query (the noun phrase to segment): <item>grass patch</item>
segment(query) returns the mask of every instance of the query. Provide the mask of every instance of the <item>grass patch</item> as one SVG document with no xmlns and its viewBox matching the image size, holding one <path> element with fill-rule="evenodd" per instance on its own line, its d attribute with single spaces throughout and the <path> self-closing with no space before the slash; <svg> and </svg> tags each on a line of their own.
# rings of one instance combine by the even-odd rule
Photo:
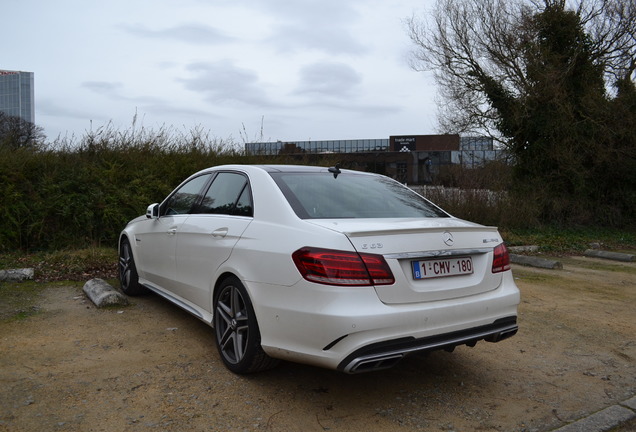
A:
<svg viewBox="0 0 636 432">
<path fill-rule="evenodd" d="M 37 314 L 41 311 L 36 305 L 43 290 L 45 289 L 45 285 L 30 281 L 31 282 L 6 282 L 0 283 L 0 322 L 4 322 L 12 320 L 20 320 Z"/>
<path fill-rule="evenodd" d="M 98 277 L 104 279 L 113 279 L 117 277 L 118 251 L 114 248 L 86 248 L 74 250 L 64 250 L 49 252 L 41 252 L 26 254 L 15 253 L 0 254 L 0 269 L 27 268 L 35 268 L 35 282 L 67 281 L 84 281 Z"/>
<path fill-rule="evenodd" d="M 69 281 L 63 281 L 45 283 L 41 283 L 34 281 L 24 281 L 22 282 L 0 282 L 0 322 L 19 321 L 39 314 L 41 311 L 39 305 L 42 294 L 45 289 L 54 289 L 59 286 L 69 287 Z M 70 284 L 80 286 L 80 283 L 72 283 Z"/>
<path fill-rule="evenodd" d="M 515 267 L 513 270 L 513 276 L 516 280 L 520 280 L 526 282 L 532 282 L 541 283 L 552 282 L 563 277 L 557 274 L 553 274 L 539 273 L 535 271 L 527 270 L 523 268 Z"/>
<path fill-rule="evenodd" d="M 636 251 L 636 229 L 626 230 L 591 227 L 575 228 L 546 227 L 539 229 L 501 229 L 502 236 L 509 246 L 538 245 L 541 253 L 550 254 L 555 256 L 572 255 L 581 255 L 585 250 L 590 249 L 592 243 L 597 243 L 603 250 L 624 251 Z"/>
<path fill-rule="evenodd" d="M 97 277 L 107 280 L 117 280 L 118 253 L 116 248 L 92 247 L 80 249 L 66 249 L 49 252 L 23 253 L 15 252 L 0 254 L 0 269 L 27 268 L 35 268 L 35 282 L 66 281 L 84 281 Z M 580 255 L 594 243 L 600 244 L 602 249 L 636 252 L 636 231 L 612 229 L 586 228 L 576 228 L 562 229 L 550 227 L 549 228 L 532 230 L 501 230 L 503 237 L 509 246 L 528 245 L 540 245 L 540 254 L 557 257 L 569 255 Z M 631 273 L 632 269 L 624 266 L 618 266 L 608 263 L 606 269 L 610 271 L 625 271 Z M 585 265 L 598 265 L 597 269 L 602 270 L 605 264 L 590 264 Z"/>
<path fill-rule="evenodd" d="M 630 274 L 636 274 L 636 268 L 628 265 L 615 264 L 610 261 L 605 262 L 601 262 L 589 260 L 585 260 L 573 258 L 564 257 L 559 260 L 565 265 L 569 265 L 587 269 L 608 272 L 618 272 Z"/>
</svg>

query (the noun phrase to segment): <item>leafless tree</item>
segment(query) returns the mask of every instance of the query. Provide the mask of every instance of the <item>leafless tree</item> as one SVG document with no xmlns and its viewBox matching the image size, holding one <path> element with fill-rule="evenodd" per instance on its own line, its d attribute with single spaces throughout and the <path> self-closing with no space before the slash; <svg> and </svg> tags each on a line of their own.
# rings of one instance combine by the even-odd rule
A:
<svg viewBox="0 0 636 432">
<path fill-rule="evenodd" d="M 631 0 L 478 0 L 438 0 L 431 16 L 413 16 L 406 20 L 407 33 L 414 44 L 411 60 L 412 67 L 419 71 L 433 71 L 440 95 L 438 118 L 440 132 L 452 133 L 485 133 L 498 138 L 502 137 L 496 126 L 500 115 L 489 102 L 486 86 L 488 81 L 500 83 L 500 88 L 514 97 L 522 97 L 530 92 L 535 83 L 528 78 L 527 64 L 529 43 L 539 37 L 533 24 L 533 17 L 549 6 L 560 5 L 577 13 L 590 41 L 593 62 L 603 68 L 607 91 L 611 93 L 614 85 L 623 80 L 633 80 L 636 68 L 636 2 Z"/>
<path fill-rule="evenodd" d="M 0 111 L 0 146 L 6 147 L 11 149 L 24 148 L 38 149 L 44 144 L 45 136 L 42 128 L 19 117 L 7 115 Z"/>
</svg>

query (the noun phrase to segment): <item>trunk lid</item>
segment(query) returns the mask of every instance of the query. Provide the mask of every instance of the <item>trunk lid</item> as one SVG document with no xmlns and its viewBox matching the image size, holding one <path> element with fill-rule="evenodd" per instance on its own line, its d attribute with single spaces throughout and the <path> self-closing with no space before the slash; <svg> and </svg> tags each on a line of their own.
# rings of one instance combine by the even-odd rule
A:
<svg viewBox="0 0 636 432">
<path fill-rule="evenodd" d="M 347 236 L 357 252 L 383 255 L 395 277 L 395 284 L 386 286 L 376 286 L 376 292 L 381 301 L 388 304 L 393 304 L 438 301 L 473 295 L 496 289 L 502 281 L 502 273 L 492 274 L 493 248 L 503 241 L 495 227 L 487 227 L 454 218 L 431 218 L 429 219 L 364 219 L 312 220 L 308 222 L 339 232 Z"/>
</svg>

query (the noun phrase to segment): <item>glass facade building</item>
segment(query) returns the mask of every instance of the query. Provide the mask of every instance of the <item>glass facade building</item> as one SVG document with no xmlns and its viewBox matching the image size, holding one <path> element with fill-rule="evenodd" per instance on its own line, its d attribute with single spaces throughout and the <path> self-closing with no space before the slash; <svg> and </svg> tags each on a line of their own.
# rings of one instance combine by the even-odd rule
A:
<svg viewBox="0 0 636 432">
<path fill-rule="evenodd" d="M 34 73 L 18 71 L 0 70 L 0 111 L 10 116 L 19 117 L 28 122 L 35 123 L 34 84 Z"/>
<path fill-rule="evenodd" d="M 332 140 L 316 141 L 270 142 L 248 143 L 245 144 L 246 153 L 254 155 L 268 155 L 308 153 L 315 154 L 342 153 L 375 152 L 381 151 L 385 152 L 389 150 L 389 139 L 354 139 L 352 140 Z"/>
<path fill-rule="evenodd" d="M 299 157 L 327 155 L 333 154 L 345 168 L 380 173 L 407 184 L 433 184 L 442 171 L 453 165 L 460 165 L 467 168 L 476 168 L 495 160 L 507 160 L 508 155 L 505 150 L 495 149 L 493 139 L 485 136 L 460 136 L 456 134 L 446 134 L 444 135 L 408 135 L 392 136 L 387 139 L 361 139 L 318 141 L 294 141 L 254 142 L 245 144 L 245 154 L 252 155 Z"/>
</svg>

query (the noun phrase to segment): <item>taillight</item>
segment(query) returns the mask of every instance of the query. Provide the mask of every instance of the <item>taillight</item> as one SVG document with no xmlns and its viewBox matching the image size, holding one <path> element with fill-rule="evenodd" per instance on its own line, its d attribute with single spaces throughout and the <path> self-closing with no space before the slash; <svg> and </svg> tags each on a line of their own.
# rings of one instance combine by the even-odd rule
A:
<svg viewBox="0 0 636 432">
<path fill-rule="evenodd" d="M 510 270 L 510 258 L 509 253 L 504 243 L 502 243 L 494 248 L 493 252 L 493 256 L 492 273 L 496 273 L 505 271 Z"/>
<path fill-rule="evenodd" d="M 318 283 L 332 285 L 355 286 L 382 285 L 389 285 L 394 283 L 394 278 L 384 258 L 380 255 L 351 252 L 316 248 L 304 247 L 293 253 L 292 258 L 301 275 L 307 280 Z"/>
</svg>

